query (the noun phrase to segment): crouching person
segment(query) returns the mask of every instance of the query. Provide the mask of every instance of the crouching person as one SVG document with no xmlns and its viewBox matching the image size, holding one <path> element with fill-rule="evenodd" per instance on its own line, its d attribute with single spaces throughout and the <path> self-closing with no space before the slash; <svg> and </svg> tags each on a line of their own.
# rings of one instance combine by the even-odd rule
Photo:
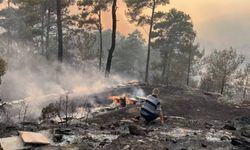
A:
<svg viewBox="0 0 250 150">
<path fill-rule="evenodd" d="M 164 123 L 163 114 L 161 109 L 161 105 L 160 101 L 158 97 L 160 92 L 158 88 L 154 89 L 151 95 L 147 96 L 147 98 L 143 104 L 141 108 L 141 110 L 140 112 L 142 117 L 145 119 L 146 123 L 152 122 L 153 121 L 159 117 L 160 117 L 162 125 Z"/>
</svg>

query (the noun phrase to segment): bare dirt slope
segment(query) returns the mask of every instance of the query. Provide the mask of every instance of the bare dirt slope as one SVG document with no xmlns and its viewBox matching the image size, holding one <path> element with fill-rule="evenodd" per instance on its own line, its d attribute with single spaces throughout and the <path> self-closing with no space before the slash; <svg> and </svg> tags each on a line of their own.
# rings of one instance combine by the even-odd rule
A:
<svg viewBox="0 0 250 150">
<path fill-rule="evenodd" d="M 112 89 L 103 93 L 98 94 L 94 97 L 102 101 L 110 95 L 116 95 L 133 92 L 132 88 L 142 88 L 149 95 L 154 87 L 158 87 L 161 92 L 160 97 L 162 104 L 162 108 L 166 119 L 164 124 L 160 124 L 159 119 L 150 124 L 145 124 L 142 118 L 138 119 L 140 115 L 140 106 L 134 105 L 119 109 L 111 109 L 104 113 L 96 115 L 86 120 L 73 120 L 66 126 L 63 124 L 44 122 L 40 124 L 36 123 L 33 125 L 29 124 L 25 129 L 24 126 L 7 126 L 2 124 L 0 129 L 1 137 L 16 135 L 17 131 L 22 129 L 36 131 L 45 130 L 52 133 L 54 129 L 59 128 L 60 132 L 62 128 L 63 132 L 57 135 L 51 135 L 53 140 L 57 145 L 64 144 L 63 146 L 72 146 L 77 147 L 81 150 L 99 149 L 114 150 L 162 150 L 198 150 L 202 149 L 217 150 L 228 150 L 235 149 L 246 150 L 250 149 L 250 109 L 249 105 L 236 105 L 223 102 L 223 97 L 219 94 L 213 93 L 209 93 L 195 89 L 160 86 L 139 85 L 137 86 L 123 87 Z M 64 133 L 66 127 L 70 132 L 71 133 Z"/>
<path fill-rule="evenodd" d="M 169 87 L 160 87 L 161 92 L 160 96 L 164 113 L 167 117 L 164 124 L 162 125 L 158 122 L 146 126 L 143 121 L 131 121 L 131 119 L 139 115 L 139 107 L 134 106 L 114 111 L 97 117 L 92 120 L 92 122 L 99 124 L 103 130 L 108 130 L 121 131 L 120 126 L 128 126 L 130 134 L 121 136 L 110 144 L 98 148 L 101 149 L 177 149 L 212 149 L 210 150 L 219 149 L 246 149 L 250 148 L 249 143 L 250 139 L 245 136 L 242 136 L 242 129 L 248 128 L 250 124 L 250 108 L 247 106 L 238 106 L 221 101 L 222 97 L 218 94 L 204 92 L 199 90 L 183 88 Z M 151 93 L 154 86 L 142 86 L 146 93 Z M 135 135 L 133 129 L 137 133 L 137 128 L 139 133 Z M 132 127 L 136 125 L 136 129 Z M 127 121 L 128 123 L 123 123 Z"/>
</svg>

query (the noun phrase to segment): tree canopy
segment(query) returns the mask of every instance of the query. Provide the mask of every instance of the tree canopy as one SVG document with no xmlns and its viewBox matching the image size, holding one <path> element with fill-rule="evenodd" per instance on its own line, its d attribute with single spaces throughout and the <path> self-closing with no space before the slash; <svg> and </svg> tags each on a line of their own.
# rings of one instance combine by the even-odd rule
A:
<svg viewBox="0 0 250 150">
<path fill-rule="evenodd" d="M 203 54 L 199 49 L 198 45 L 194 43 L 196 37 L 196 33 L 193 28 L 193 24 L 190 16 L 182 12 L 175 9 L 171 9 L 170 11 L 162 15 L 163 17 L 155 23 L 154 29 L 152 35 L 153 41 L 152 46 L 160 51 L 160 56 L 162 60 L 160 66 L 162 66 L 161 81 L 165 83 L 169 84 L 170 81 L 176 80 L 175 78 L 177 77 L 181 79 L 180 82 L 185 81 L 185 76 L 187 80 L 187 84 L 189 84 L 189 77 L 191 73 L 192 66 L 194 66 L 196 59 L 201 58 Z M 182 84 L 184 83 L 179 83 Z"/>
<path fill-rule="evenodd" d="M 207 81 L 208 79 L 211 83 L 213 87 L 213 90 L 220 92 L 222 95 L 223 93 L 225 88 L 230 80 L 232 76 L 238 68 L 243 62 L 244 60 L 244 56 L 237 54 L 236 50 L 232 48 L 228 48 L 230 49 L 225 49 L 220 51 L 216 50 L 208 56 L 204 58 L 205 63 L 206 67 L 205 77 L 203 82 Z"/>
</svg>

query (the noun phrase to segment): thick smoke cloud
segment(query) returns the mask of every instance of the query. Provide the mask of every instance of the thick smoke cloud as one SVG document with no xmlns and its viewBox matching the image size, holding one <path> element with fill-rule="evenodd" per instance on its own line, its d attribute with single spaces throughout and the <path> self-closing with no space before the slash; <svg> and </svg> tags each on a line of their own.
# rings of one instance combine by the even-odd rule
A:
<svg viewBox="0 0 250 150">
<path fill-rule="evenodd" d="M 123 82 L 129 81 L 116 75 L 114 75 L 109 78 L 105 78 L 103 72 L 101 72 L 96 68 L 91 63 L 87 65 L 78 65 L 77 67 L 72 65 L 66 64 L 59 65 L 58 63 L 50 61 L 48 62 L 44 57 L 39 54 L 32 53 L 33 50 L 29 47 L 22 48 L 17 46 L 13 51 L 15 51 L 12 56 L 8 58 L 4 58 L 8 63 L 8 69 L 6 73 L 2 78 L 2 84 L 0 87 L 0 95 L 3 100 L 11 102 L 20 100 L 24 99 L 29 108 L 29 111 L 39 110 L 41 110 L 41 108 L 54 101 L 58 101 L 60 96 L 68 93 L 72 93 L 81 96 L 92 94 L 96 93 L 101 92 L 108 88 Z M 37 113 L 39 116 L 39 111 Z"/>
</svg>

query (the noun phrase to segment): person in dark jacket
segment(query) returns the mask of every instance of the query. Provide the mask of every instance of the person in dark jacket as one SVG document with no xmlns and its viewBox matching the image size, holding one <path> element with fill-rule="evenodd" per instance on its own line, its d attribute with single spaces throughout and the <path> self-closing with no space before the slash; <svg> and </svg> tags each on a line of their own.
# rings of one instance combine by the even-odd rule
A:
<svg viewBox="0 0 250 150">
<path fill-rule="evenodd" d="M 155 88 L 154 90 L 153 88 L 152 94 L 148 96 L 147 97 L 141 108 L 141 112 L 140 110 L 141 116 L 147 121 L 145 122 L 150 122 L 158 118 L 159 116 L 161 120 L 162 125 L 164 123 L 163 114 L 162 112 L 160 99 L 158 97 L 160 93 L 159 89 Z"/>
</svg>

